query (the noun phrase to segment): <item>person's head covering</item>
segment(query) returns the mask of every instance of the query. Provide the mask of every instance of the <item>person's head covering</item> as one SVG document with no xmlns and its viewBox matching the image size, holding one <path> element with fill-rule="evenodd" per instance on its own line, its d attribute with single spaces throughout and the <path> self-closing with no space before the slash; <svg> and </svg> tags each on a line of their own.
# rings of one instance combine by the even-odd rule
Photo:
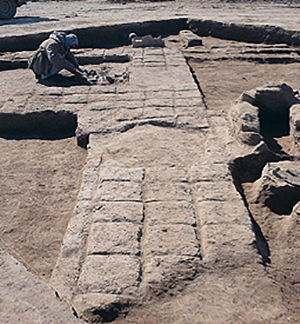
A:
<svg viewBox="0 0 300 324">
<path fill-rule="evenodd" d="M 74 44 L 77 48 L 79 44 L 77 36 L 74 34 L 67 34 L 69 35 L 65 35 L 65 37 L 64 44 L 67 50 L 69 50 Z"/>
<path fill-rule="evenodd" d="M 132 41 L 136 36 L 137 38 L 137 34 L 135 33 L 130 33 L 128 39 L 129 37 L 129 41 L 132 42 Z"/>
</svg>

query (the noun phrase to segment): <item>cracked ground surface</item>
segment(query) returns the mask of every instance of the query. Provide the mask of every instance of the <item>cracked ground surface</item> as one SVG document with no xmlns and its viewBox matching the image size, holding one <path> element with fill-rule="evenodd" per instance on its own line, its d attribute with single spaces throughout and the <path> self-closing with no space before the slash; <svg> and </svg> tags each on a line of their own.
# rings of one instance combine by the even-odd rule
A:
<svg viewBox="0 0 300 324">
<path fill-rule="evenodd" d="M 129 54 L 132 58 L 131 62 L 102 64 L 113 75 L 129 71 L 129 81 L 108 85 L 95 85 L 52 86 L 36 83 L 30 71 L 21 69 L 1 72 L 1 113 L 28 113 L 48 110 L 74 112 L 78 117 L 78 129 L 90 134 L 88 150 L 77 147 L 75 138 L 50 141 L 1 139 L 1 179 L 2 219 L 1 236 L 11 249 L 5 248 L 27 266 L 30 271 L 34 269 L 68 300 L 82 317 L 91 321 L 107 320 L 128 323 L 215 323 L 230 322 L 251 323 L 264 322 L 285 323 L 299 321 L 297 280 L 298 272 L 297 262 L 289 258 L 289 267 L 284 267 L 287 248 L 290 255 L 298 256 L 297 246 L 280 247 L 280 241 L 297 239 L 297 226 L 291 231 L 284 232 L 277 242 L 278 226 L 260 224 L 271 249 L 271 264 L 264 266 L 254 244 L 255 239 L 247 209 L 242 198 L 235 188 L 228 167 L 230 159 L 239 155 L 244 150 L 231 135 L 228 111 L 242 92 L 272 82 L 278 84 L 285 82 L 294 89 L 298 89 L 298 55 L 295 49 L 284 45 L 258 45 L 216 39 L 208 37 L 203 38 L 203 46 L 190 49 L 182 48 L 178 36 L 170 36 L 164 49 L 133 49 L 127 46 L 113 50 L 118 55 Z M 263 207 L 252 204 L 250 208 L 254 216 L 263 211 L 267 217 L 275 217 Z M 287 151 L 292 151 L 290 142 L 280 138 Z M 250 198 L 252 184 L 244 184 Z M 99 65 L 92 65 L 85 68 L 99 69 Z"/>
</svg>

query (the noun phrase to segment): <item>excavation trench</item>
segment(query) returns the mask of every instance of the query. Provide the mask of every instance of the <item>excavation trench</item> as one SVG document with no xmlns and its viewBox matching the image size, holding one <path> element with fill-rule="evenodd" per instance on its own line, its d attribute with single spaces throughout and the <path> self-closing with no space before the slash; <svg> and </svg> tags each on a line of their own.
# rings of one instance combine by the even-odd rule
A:
<svg viewBox="0 0 300 324">
<path fill-rule="evenodd" d="M 44 111 L 24 114 L 0 113 L 0 146 L 1 154 L 0 161 L 1 193 L 0 197 L 1 213 L 1 219 L 0 234 L 2 242 L 5 242 L 5 248 L 30 270 L 46 278 L 50 277 L 60 251 L 61 245 L 69 220 L 72 216 L 81 183 L 82 173 L 88 152 L 77 145 L 75 135 L 77 124 L 77 115 L 66 111 L 57 112 L 49 111 Z"/>
<path fill-rule="evenodd" d="M 270 262 L 270 252 L 268 244 L 257 221 L 250 211 L 248 202 L 242 185 L 247 182 L 254 182 L 260 178 L 264 166 L 269 162 L 277 162 L 292 159 L 292 157 L 281 154 L 281 150 L 271 145 L 275 141 L 276 136 L 285 136 L 289 134 L 288 117 L 288 107 L 283 108 L 284 112 L 274 113 L 273 120 L 270 124 L 266 107 L 262 104 L 260 108 L 260 119 L 261 133 L 271 150 L 256 154 L 252 154 L 235 159 L 231 164 L 232 175 L 237 189 L 241 194 L 249 211 L 256 237 L 257 248 L 263 259 L 263 263 Z M 0 135 L 5 141 L 1 139 L 2 145 L 5 146 L 9 139 L 68 140 L 75 137 L 77 125 L 77 116 L 69 112 L 58 112 L 47 111 L 22 114 L 0 114 Z M 54 205 L 57 210 L 58 203 L 49 200 L 56 196 L 62 205 L 72 207 L 56 216 L 59 220 L 61 215 L 70 215 L 74 206 L 80 184 L 82 170 L 87 152 L 77 147 L 77 151 L 68 155 L 69 160 L 65 163 L 65 169 L 56 180 L 56 186 L 61 190 L 55 195 L 50 192 L 45 192 L 42 199 L 37 196 L 37 200 L 41 200 L 42 206 L 46 206 L 45 215 L 55 215 L 56 210 L 50 210 Z M 82 47 L 97 47 L 128 45 L 127 36 L 132 29 L 140 34 L 160 35 L 165 23 L 159 23 L 157 29 L 152 29 L 153 25 L 144 23 L 124 25 L 114 27 L 115 37 L 100 37 L 95 41 L 97 33 L 105 35 L 108 27 L 80 30 L 72 30 L 79 36 Z M 39 34 L 38 36 L 32 35 L 32 43 L 25 38 L 14 38 L 7 41 L 5 50 L 35 50 L 40 42 L 46 38 L 49 34 Z M 120 305 L 116 304 L 110 309 L 103 311 L 97 311 L 91 316 L 102 317 L 103 321 L 110 322 L 116 319 L 121 309 Z M 28 191 L 29 203 L 25 202 L 25 210 L 29 206 L 27 213 L 30 220 L 29 224 L 34 224 L 36 218 L 43 213 L 33 208 L 36 202 L 29 200 L 37 194 L 33 191 Z M 241 36 L 230 35 L 232 30 L 227 26 L 218 34 L 219 23 L 212 23 L 209 33 L 218 37 L 235 37 L 242 41 Z M 60 170 L 55 161 L 49 166 L 46 162 L 51 154 L 45 155 L 45 159 L 36 161 L 37 164 L 45 165 L 44 174 L 57 174 Z M 168 33 L 175 33 L 187 26 L 184 19 L 174 21 L 180 24 L 168 26 Z M 54 179 L 41 176 L 33 186 L 39 188 L 49 184 Z M 70 179 L 75 179 L 77 183 L 74 187 L 72 192 L 66 188 L 62 188 L 61 184 L 64 180 L 67 185 Z M 4 229 L 4 234 L 18 233 L 18 222 L 15 225 Z M 53 262 L 49 267 L 49 262 L 39 270 L 49 276 Z M 17 190 L 19 185 L 18 177 L 12 185 L 19 198 L 20 194 Z M 45 255 L 50 255 L 51 250 L 48 246 L 41 252 Z M 23 160 L 25 166 L 29 160 L 35 160 L 37 153 L 29 158 Z M 35 172 L 35 166 L 27 171 L 29 178 Z M 61 238 L 67 225 L 68 216 L 65 220 L 61 233 Z M 62 194 L 69 191 L 69 201 Z M 12 165 L 8 178 L 12 176 L 14 169 Z M 271 127 L 275 121 L 279 125 L 275 128 Z M 10 223 L 8 210 L 7 214 L 8 224 Z M 201 93 L 200 85 L 194 78 Z M 67 170 L 76 172 L 69 175 Z M 49 232 L 50 224 L 44 231 Z M 0 41 L 0 51 L 4 43 Z M 57 160 L 61 160 L 62 156 L 58 155 Z M 55 250 L 54 259 L 59 251 Z M 16 158 L 22 160 L 22 154 Z M 68 179 L 62 180 L 62 174 Z M 23 147 L 23 151 L 16 149 L 22 153 L 26 152 Z M 39 153 L 38 144 L 35 148 Z M 56 245 L 60 248 L 61 241 Z M 63 144 L 59 149 L 64 150 Z M 20 168 L 16 163 L 15 169 Z M 28 259 L 34 261 L 32 256 Z M 253 28 L 248 31 L 253 33 Z M 9 188 L 6 192 L 13 191 Z M 7 198 L 5 193 L 2 198 Z M 270 36 L 267 40 L 273 40 Z"/>
<path fill-rule="evenodd" d="M 62 139 L 72 137 L 74 137 L 77 126 L 77 116 L 70 112 L 65 111 L 55 112 L 48 110 L 44 111 L 27 113 L 24 114 L 8 113 L 0 113 L 0 137 L 7 139 L 38 139 L 49 140 Z"/>
<path fill-rule="evenodd" d="M 284 44 L 295 46 L 300 45 L 300 35 L 296 31 L 288 30 L 278 27 L 266 25 L 264 26 L 259 26 L 240 24 L 231 24 L 210 20 L 181 18 L 175 19 L 155 20 L 141 22 L 127 23 L 116 25 L 97 26 L 67 30 L 62 31 L 75 33 L 78 37 L 81 48 L 108 48 L 127 45 L 129 44 L 128 35 L 133 31 L 139 35 L 143 35 L 150 34 L 164 37 L 178 34 L 180 30 L 189 29 L 200 36 L 211 36 L 217 38 L 253 43 Z M 42 41 L 48 38 L 50 32 L 43 32 L 34 34 L 4 37 L 0 38 L 0 52 L 6 52 L 27 51 L 36 50 Z"/>
</svg>

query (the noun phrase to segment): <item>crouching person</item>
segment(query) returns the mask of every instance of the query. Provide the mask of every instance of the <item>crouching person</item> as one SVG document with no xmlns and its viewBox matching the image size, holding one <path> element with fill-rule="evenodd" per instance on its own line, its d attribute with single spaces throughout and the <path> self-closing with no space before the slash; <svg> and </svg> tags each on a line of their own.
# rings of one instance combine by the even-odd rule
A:
<svg viewBox="0 0 300 324">
<path fill-rule="evenodd" d="M 80 68 L 76 59 L 70 50 L 78 47 L 78 39 L 76 35 L 72 34 L 67 34 L 60 32 L 54 31 L 49 37 L 49 38 L 42 42 L 37 51 L 29 58 L 28 63 L 28 67 L 33 70 L 35 75 L 38 80 L 43 80 L 52 76 L 56 74 L 63 69 L 65 69 L 77 76 L 82 78 L 84 76 L 83 72 Z"/>
</svg>

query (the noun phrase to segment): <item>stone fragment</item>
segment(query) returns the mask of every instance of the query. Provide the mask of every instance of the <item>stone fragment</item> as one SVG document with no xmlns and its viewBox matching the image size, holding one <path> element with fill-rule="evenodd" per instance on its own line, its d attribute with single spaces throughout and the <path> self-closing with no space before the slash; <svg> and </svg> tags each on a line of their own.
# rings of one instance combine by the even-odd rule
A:
<svg viewBox="0 0 300 324">
<path fill-rule="evenodd" d="M 259 133 L 255 132 L 241 132 L 239 138 L 241 141 L 241 142 L 251 146 L 255 146 L 260 144 L 263 139 L 263 138 Z"/>
<path fill-rule="evenodd" d="M 293 137 L 295 142 L 295 146 L 297 146 L 299 150 L 300 140 L 300 104 L 294 104 L 290 109 L 290 132 Z"/>
<path fill-rule="evenodd" d="M 182 30 L 179 32 L 180 38 L 180 39 L 184 47 L 189 48 L 187 47 L 202 46 L 203 44 L 201 38 L 190 30 Z"/>
<path fill-rule="evenodd" d="M 260 134 L 260 126 L 259 113 L 259 109 L 246 101 L 241 102 L 232 107 L 231 112 L 231 117 L 232 119 L 234 132 L 236 137 L 244 143 L 250 145 L 258 145 L 262 138 Z"/>
<path fill-rule="evenodd" d="M 300 199 L 300 163 L 297 161 L 282 161 L 275 163 L 267 163 L 263 170 L 260 178 L 254 184 L 251 193 L 251 202 L 259 202 L 267 206 L 275 213 L 282 215 L 290 215 L 294 206 Z"/>
<path fill-rule="evenodd" d="M 256 88 L 255 99 L 254 105 L 259 107 L 261 106 L 267 106 L 267 108 L 273 111 L 280 110 L 282 106 L 286 106 L 290 107 L 290 106 L 298 101 L 295 97 L 295 94 L 292 88 L 283 82 L 282 84 L 274 84 L 266 85 L 262 87 Z"/>
<path fill-rule="evenodd" d="M 246 102 L 247 102 L 252 105 L 254 105 L 255 101 L 256 90 L 255 89 L 251 89 L 253 90 L 246 91 L 241 94 L 237 101 L 237 103 Z"/>
<path fill-rule="evenodd" d="M 299 132 L 300 130 L 300 104 L 293 104 L 290 110 L 291 126 L 293 127 L 291 127 L 294 131 Z"/>
<path fill-rule="evenodd" d="M 254 89 L 248 92 L 243 93 L 239 99 L 238 102 L 232 110 L 232 115 L 235 132 L 237 136 L 243 142 L 249 145 L 258 145 L 262 138 L 259 133 L 263 135 L 274 136 L 280 137 L 281 136 L 287 135 L 289 126 L 287 125 L 289 116 L 289 110 L 292 105 L 297 103 L 298 101 L 292 88 L 283 82 L 282 84 L 274 84 L 266 85 L 262 87 Z"/>
<path fill-rule="evenodd" d="M 236 104 L 233 108 L 231 112 L 233 120 L 235 124 L 236 130 L 238 132 L 242 131 L 245 132 L 255 132 L 259 133 L 260 131 L 259 114 L 259 109 L 256 107 L 252 105 L 247 102 L 243 102 Z"/>
</svg>

